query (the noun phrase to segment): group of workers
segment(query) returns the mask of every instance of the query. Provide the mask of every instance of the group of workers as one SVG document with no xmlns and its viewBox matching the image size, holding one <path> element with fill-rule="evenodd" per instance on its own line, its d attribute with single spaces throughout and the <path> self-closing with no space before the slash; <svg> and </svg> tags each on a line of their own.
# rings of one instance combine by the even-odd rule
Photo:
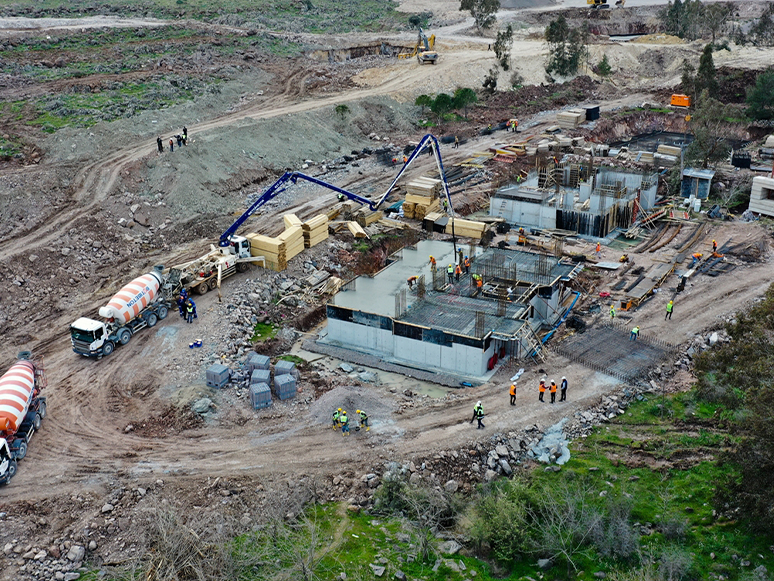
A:
<svg viewBox="0 0 774 581">
<path fill-rule="evenodd" d="M 341 408 L 339 408 L 332 413 L 332 427 L 335 431 L 340 428 L 343 436 L 347 436 L 350 434 L 349 417 L 346 411 Z M 369 417 L 364 410 L 355 410 L 359 418 L 359 425 L 357 429 L 365 429 L 365 431 L 370 431 Z"/>
<path fill-rule="evenodd" d="M 462 273 L 469 274 L 471 263 L 469 256 L 463 254 L 461 248 L 459 251 L 459 261 L 456 265 L 449 263 L 446 270 L 449 283 L 458 282 Z M 433 255 L 429 255 L 429 261 L 430 268 L 433 273 L 437 270 L 437 260 Z M 409 289 L 413 289 L 414 285 L 418 283 L 418 276 L 412 276 L 407 279 L 407 284 Z M 482 283 L 480 275 L 473 274 L 472 278 L 476 283 L 476 287 L 481 287 Z"/>
<path fill-rule="evenodd" d="M 550 392 L 550 403 L 554 403 L 556 402 L 557 385 L 552 379 L 547 387 L 545 379 L 541 379 L 539 385 L 539 402 L 545 402 L 544 395 L 547 390 Z M 560 401 L 566 401 L 566 395 L 568 384 L 567 378 L 563 376 L 559 388 L 561 392 Z M 512 385 L 511 391 L 512 393 L 511 397 L 512 405 L 515 405 L 515 386 Z"/>
<path fill-rule="evenodd" d="M 194 318 L 198 318 L 195 302 L 189 296 L 187 290 L 183 288 L 176 302 L 179 309 L 180 316 L 185 319 L 188 323 L 192 323 Z"/>
<path fill-rule="evenodd" d="M 180 147 L 183 145 L 187 145 L 188 136 L 188 132 L 187 127 L 183 127 L 182 134 L 177 134 L 172 138 L 170 138 L 168 142 L 170 151 L 174 153 L 174 144 L 176 140 L 177 146 Z M 159 153 L 163 153 L 164 149 L 164 145 L 162 140 L 160 136 L 157 136 L 157 148 Z"/>
</svg>

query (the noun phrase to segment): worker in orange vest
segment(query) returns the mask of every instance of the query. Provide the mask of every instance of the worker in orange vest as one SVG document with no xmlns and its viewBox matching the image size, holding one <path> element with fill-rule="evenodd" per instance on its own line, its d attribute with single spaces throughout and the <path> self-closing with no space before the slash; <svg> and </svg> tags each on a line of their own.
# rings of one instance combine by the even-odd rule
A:
<svg viewBox="0 0 774 581">
<path fill-rule="evenodd" d="M 515 405 L 516 389 L 515 383 L 512 383 L 510 387 L 510 405 Z"/>
<path fill-rule="evenodd" d="M 555 403 L 557 388 L 557 387 L 556 383 L 552 380 L 550 383 L 550 387 L 551 401 L 552 404 Z"/>
<path fill-rule="evenodd" d="M 437 263 L 436 265 L 436 260 L 434 256 L 430 255 L 429 258 L 429 259 L 431 270 L 432 271 L 434 272 L 436 269 Z"/>
<path fill-rule="evenodd" d="M 480 274 L 476 280 L 476 283 L 477 289 L 481 289 L 483 285 L 483 281 L 481 277 L 480 278 Z"/>
<path fill-rule="evenodd" d="M 541 380 L 539 386 L 539 400 L 540 402 L 544 402 L 544 394 L 546 390 L 545 381 L 546 380 Z"/>
<path fill-rule="evenodd" d="M 457 264 L 455 268 L 455 281 L 459 281 L 460 276 L 462 272 L 462 270 L 459 264 Z"/>
<path fill-rule="evenodd" d="M 464 257 L 464 261 L 465 273 L 467 274 L 469 273 L 470 265 L 470 260 L 468 256 L 466 256 Z"/>
<path fill-rule="evenodd" d="M 598 242 L 596 246 L 596 255 L 598 259 L 601 255 L 601 244 Z"/>
<path fill-rule="evenodd" d="M 701 253 L 694 253 L 692 256 L 693 259 L 692 266 L 694 266 L 700 261 L 703 256 L 703 254 Z"/>
<path fill-rule="evenodd" d="M 716 240 L 713 239 L 712 242 L 712 249 L 713 253 L 716 253 L 717 251 L 717 244 Z"/>
</svg>

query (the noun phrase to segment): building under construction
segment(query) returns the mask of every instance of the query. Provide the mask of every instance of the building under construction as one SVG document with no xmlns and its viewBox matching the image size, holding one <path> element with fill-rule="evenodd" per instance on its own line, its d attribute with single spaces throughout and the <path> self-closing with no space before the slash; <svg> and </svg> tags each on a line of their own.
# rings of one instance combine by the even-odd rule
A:
<svg viewBox="0 0 774 581">
<path fill-rule="evenodd" d="M 327 306 L 328 327 L 320 342 L 378 356 L 386 361 L 473 378 L 483 377 L 503 358 L 536 355 L 540 350 L 539 330 L 555 325 L 567 311 L 574 296 L 568 285 L 580 267 L 550 255 L 503 249 L 463 248 L 463 253 L 473 260 L 469 271 L 450 283 L 447 273 L 448 265 L 456 265 L 459 258 L 452 243 L 428 240 L 403 249 L 390 257 L 388 265 L 374 276 L 361 276 L 347 283 Z M 437 260 L 437 268 L 432 270 L 428 261 L 431 254 Z M 410 289 L 406 281 L 413 277 L 417 278 Z M 477 285 L 476 277 L 481 277 L 482 285 Z"/>
<path fill-rule="evenodd" d="M 490 206 L 490 215 L 503 218 L 509 223 L 527 227 L 568 230 L 583 235 L 603 238 L 616 228 L 628 229 L 635 221 L 639 212 L 653 208 L 656 200 L 658 173 L 633 173 L 605 167 L 594 168 L 580 163 L 555 163 L 552 158 L 539 160 L 537 167 L 523 181 L 500 188 L 492 198 Z"/>
</svg>

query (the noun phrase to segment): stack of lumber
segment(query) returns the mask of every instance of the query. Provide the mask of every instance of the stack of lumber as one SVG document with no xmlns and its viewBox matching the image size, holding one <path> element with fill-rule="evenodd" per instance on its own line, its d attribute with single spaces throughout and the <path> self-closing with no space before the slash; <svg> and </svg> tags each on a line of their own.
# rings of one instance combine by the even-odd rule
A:
<svg viewBox="0 0 774 581">
<path fill-rule="evenodd" d="M 438 197 L 440 195 L 442 184 L 441 180 L 427 177 L 426 176 L 422 176 L 408 183 L 406 187 L 407 194 L 411 194 L 432 198 Z"/>
<path fill-rule="evenodd" d="M 277 239 L 284 243 L 286 247 L 285 253 L 287 262 L 304 250 L 304 239 L 302 225 L 297 225 L 286 229 L 283 233 L 278 236 Z"/>
<path fill-rule="evenodd" d="M 328 238 L 328 218 L 326 214 L 320 214 L 303 223 L 302 225 L 304 244 L 305 248 L 309 248 Z"/>
<path fill-rule="evenodd" d="M 373 223 L 378 221 L 384 217 L 384 214 L 381 210 L 377 211 L 370 211 L 367 207 L 363 207 L 357 211 L 353 217 L 361 227 L 365 228 Z"/>
<path fill-rule="evenodd" d="M 279 272 L 287 269 L 287 263 L 286 244 L 277 238 L 273 238 L 253 233 L 245 235 L 251 244 L 251 256 L 264 256 L 266 263 L 266 268 Z"/>
<path fill-rule="evenodd" d="M 445 233 L 448 234 L 452 234 L 452 227 L 454 230 L 454 235 L 459 236 L 468 237 L 476 239 L 480 239 L 485 231 L 487 226 L 485 223 L 476 221 L 455 218 L 454 221 L 450 220 L 446 226 Z"/>
<path fill-rule="evenodd" d="M 681 151 L 680 147 L 668 146 L 669 145 L 660 144 L 657 149 L 657 153 L 665 155 L 673 156 L 677 158 L 681 155 Z"/>
<path fill-rule="evenodd" d="M 411 194 L 407 194 L 403 207 L 404 215 L 408 218 L 413 218 L 421 220 L 428 214 L 434 212 L 440 208 L 440 200 L 437 198 L 430 200 L 429 199 Z"/>
<path fill-rule="evenodd" d="M 347 226 L 349 230 L 355 238 L 364 238 L 368 236 L 365 231 L 357 222 L 353 221 L 348 221 Z"/>
<path fill-rule="evenodd" d="M 557 114 L 557 122 L 560 127 L 564 129 L 574 129 L 586 120 L 586 115 L 585 111 L 579 110 L 570 110 L 568 111 L 564 111 Z"/>
<path fill-rule="evenodd" d="M 294 214 L 286 214 L 283 216 L 284 224 L 286 229 L 295 226 L 301 226 L 302 224 L 301 220 Z"/>
</svg>

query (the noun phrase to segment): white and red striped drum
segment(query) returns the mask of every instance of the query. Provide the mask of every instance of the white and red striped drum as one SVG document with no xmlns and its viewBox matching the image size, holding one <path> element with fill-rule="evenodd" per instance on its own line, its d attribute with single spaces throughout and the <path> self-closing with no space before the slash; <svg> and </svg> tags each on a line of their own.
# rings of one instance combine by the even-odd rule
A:
<svg viewBox="0 0 774 581">
<path fill-rule="evenodd" d="M 15 433 L 24 419 L 31 401 L 34 389 L 35 375 L 35 367 L 31 361 L 17 361 L 0 379 L 0 435 L 4 432 Z"/>
<path fill-rule="evenodd" d="M 134 319 L 145 308 L 155 300 L 161 284 L 161 279 L 159 274 L 152 272 L 135 279 L 129 283 L 113 296 L 107 306 L 101 307 L 98 314 L 107 319 L 115 319 L 117 323 L 123 325 Z"/>
</svg>

